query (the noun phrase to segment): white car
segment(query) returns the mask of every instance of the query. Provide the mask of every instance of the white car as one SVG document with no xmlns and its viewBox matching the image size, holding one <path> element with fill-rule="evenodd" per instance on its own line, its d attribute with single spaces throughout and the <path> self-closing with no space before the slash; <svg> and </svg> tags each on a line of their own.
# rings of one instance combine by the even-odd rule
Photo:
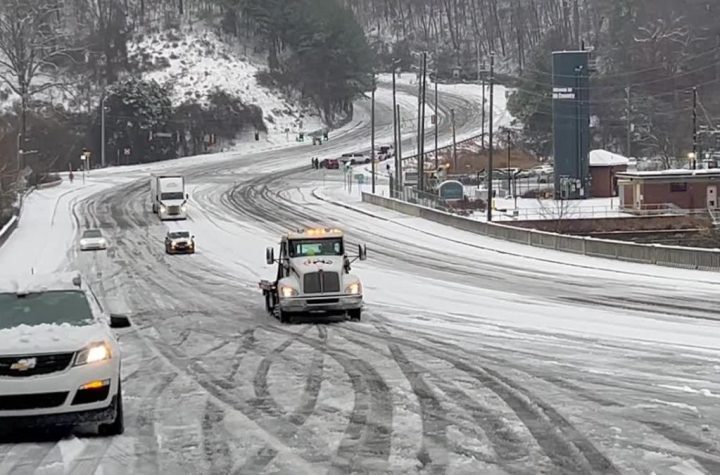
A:
<svg viewBox="0 0 720 475">
<path fill-rule="evenodd" d="M 99 229 L 89 229 L 84 231 L 81 237 L 80 242 L 80 251 L 99 250 L 106 250 L 108 245 L 107 241 Z"/>
<path fill-rule="evenodd" d="M 127 317 L 105 315 L 90 290 L 82 282 L 78 274 L 60 274 L 51 276 L 34 276 L 0 283 L 0 431 L 16 427 L 51 427 L 97 426 L 100 435 L 118 435 L 124 432 L 122 394 L 120 376 L 121 360 L 120 347 L 110 328 L 130 326 Z"/>
</svg>

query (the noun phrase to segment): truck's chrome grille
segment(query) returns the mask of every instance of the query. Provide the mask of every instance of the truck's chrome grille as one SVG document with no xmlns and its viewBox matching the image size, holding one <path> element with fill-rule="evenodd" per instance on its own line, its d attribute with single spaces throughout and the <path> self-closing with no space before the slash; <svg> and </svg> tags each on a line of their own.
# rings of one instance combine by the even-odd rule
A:
<svg viewBox="0 0 720 475">
<path fill-rule="evenodd" d="M 328 272 L 321 271 L 305 274 L 303 281 L 303 289 L 305 294 L 330 293 L 335 293 L 340 291 L 340 281 L 339 274 L 335 272 Z"/>
<path fill-rule="evenodd" d="M 169 206 L 168 209 L 168 214 L 172 215 L 176 215 L 180 213 L 180 206 Z"/>
</svg>

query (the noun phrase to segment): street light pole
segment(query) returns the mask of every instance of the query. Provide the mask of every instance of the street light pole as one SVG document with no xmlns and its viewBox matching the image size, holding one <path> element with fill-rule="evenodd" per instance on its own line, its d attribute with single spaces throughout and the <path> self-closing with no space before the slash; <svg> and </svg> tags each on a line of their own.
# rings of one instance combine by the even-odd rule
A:
<svg viewBox="0 0 720 475">
<path fill-rule="evenodd" d="M 397 161 L 396 176 L 397 174 L 396 183 L 396 189 L 398 193 L 401 190 L 403 185 L 402 181 L 402 140 L 401 117 L 400 106 L 397 104 L 395 113 L 398 126 L 398 139 L 397 143 L 398 147 L 396 151 L 397 155 Z"/>
<path fill-rule="evenodd" d="M 395 156 L 395 185 L 397 189 L 399 164 L 400 159 L 399 154 L 399 139 L 398 141 L 399 127 L 397 110 L 396 93 L 396 61 L 393 57 L 392 68 L 392 85 L 393 107 L 393 124 L 394 140 L 393 149 Z"/>
<path fill-rule="evenodd" d="M 436 69 L 435 74 L 434 94 L 435 110 L 435 129 L 434 133 L 435 143 L 435 151 L 434 155 L 435 163 L 435 167 L 436 171 L 439 167 L 438 148 L 439 120 L 438 94 L 438 73 Z"/>
<path fill-rule="evenodd" d="M 106 96 L 103 94 L 101 101 L 101 167 L 105 169 L 106 163 L 106 131 L 105 110 L 105 106 Z"/>
<path fill-rule="evenodd" d="M 494 52 L 490 52 L 489 93 L 489 143 L 488 178 L 488 192 L 487 215 L 487 221 L 492 222 L 493 194 L 493 154 L 494 150 L 493 139 L 493 126 L 494 90 Z"/>
<path fill-rule="evenodd" d="M 698 101 L 697 87 L 693 87 L 693 157 L 692 168 L 693 170 L 697 168 L 698 135 L 697 130 L 697 99 Z"/>
<path fill-rule="evenodd" d="M 451 108 L 451 124 L 452 128 L 453 146 L 453 167 L 454 173 L 457 173 L 457 146 L 456 137 L 455 114 L 455 110 Z"/>
<path fill-rule="evenodd" d="M 507 131 L 507 163 L 508 185 L 508 192 L 512 194 L 511 183 L 511 133 L 509 129 Z"/>
</svg>

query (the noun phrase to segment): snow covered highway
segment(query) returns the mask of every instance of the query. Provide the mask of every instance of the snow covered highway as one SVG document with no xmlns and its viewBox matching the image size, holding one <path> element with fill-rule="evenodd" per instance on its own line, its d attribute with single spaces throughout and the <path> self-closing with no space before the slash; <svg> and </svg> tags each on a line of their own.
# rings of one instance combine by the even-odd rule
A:
<svg viewBox="0 0 720 475">
<path fill-rule="evenodd" d="M 45 271 L 81 269 L 109 311 L 131 315 L 134 328 L 122 331 L 126 434 L 108 440 L 79 433 L 56 440 L 8 440 L 0 444 L 0 474 L 311 473 L 669 473 L 720 473 L 720 351 L 718 347 L 720 275 L 621 263 L 534 249 L 490 239 L 363 204 L 343 189 L 341 172 L 309 170 L 310 156 L 333 157 L 369 146 L 368 104 L 362 103 L 355 118 L 320 149 L 306 146 L 256 152 L 207 161 L 184 160 L 167 166 L 186 175 L 191 195 L 190 221 L 165 224 L 149 211 L 148 171 L 142 167 L 93 172 L 87 184 L 39 191 L 32 195 L 19 229 L 0 250 L 0 267 Z M 369 260 L 354 264 L 367 292 L 363 322 L 281 324 L 266 313 L 256 282 L 274 273 L 264 262 L 264 247 L 275 245 L 284 230 L 307 226 L 337 226 L 347 231 L 351 243 L 368 243 Z M 455 107 L 460 136 L 474 136 L 479 128 L 476 97 L 444 91 L 440 125 L 444 144 L 448 142 L 448 110 Z M 166 230 L 188 226 L 198 240 L 197 255 L 167 257 L 162 244 Z M 112 244 L 107 253 L 79 254 L 73 240 L 88 226 L 101 228 Z M 391 108 L 385 103 L 379 108 L 378 143 L 389 142 L 392 134 Z M 413 97 L 401 94 L 401 106 L 413 111 Z"/>
</svg>

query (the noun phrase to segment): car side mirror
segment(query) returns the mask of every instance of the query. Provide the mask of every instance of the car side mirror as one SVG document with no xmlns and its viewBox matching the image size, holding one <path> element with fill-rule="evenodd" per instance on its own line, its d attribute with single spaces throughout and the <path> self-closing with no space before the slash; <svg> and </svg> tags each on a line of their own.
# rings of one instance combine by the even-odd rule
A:
<svg viewBox="0 0 720 475">
<path fill-rule="evenodd" d="M 268 265 L 272 265 L 275 261 L 274 254 L 274 250 L 271 246 L 266 249 L 266 262 Z"/>
<path fill-rule="evenodd" d="M 367 249 L 365 245 L 358 245 L 358 252 L 359 260 L 364 262 L 367 258 Z"/>
<path fill-rule="evenodd" d="M 111 314 L 110 317 L 110 328 L 117 329 L 123 328 L 127 328 L 131 326 L 131 323 L 129 317 L 125 315 Z"/>
</svg>

